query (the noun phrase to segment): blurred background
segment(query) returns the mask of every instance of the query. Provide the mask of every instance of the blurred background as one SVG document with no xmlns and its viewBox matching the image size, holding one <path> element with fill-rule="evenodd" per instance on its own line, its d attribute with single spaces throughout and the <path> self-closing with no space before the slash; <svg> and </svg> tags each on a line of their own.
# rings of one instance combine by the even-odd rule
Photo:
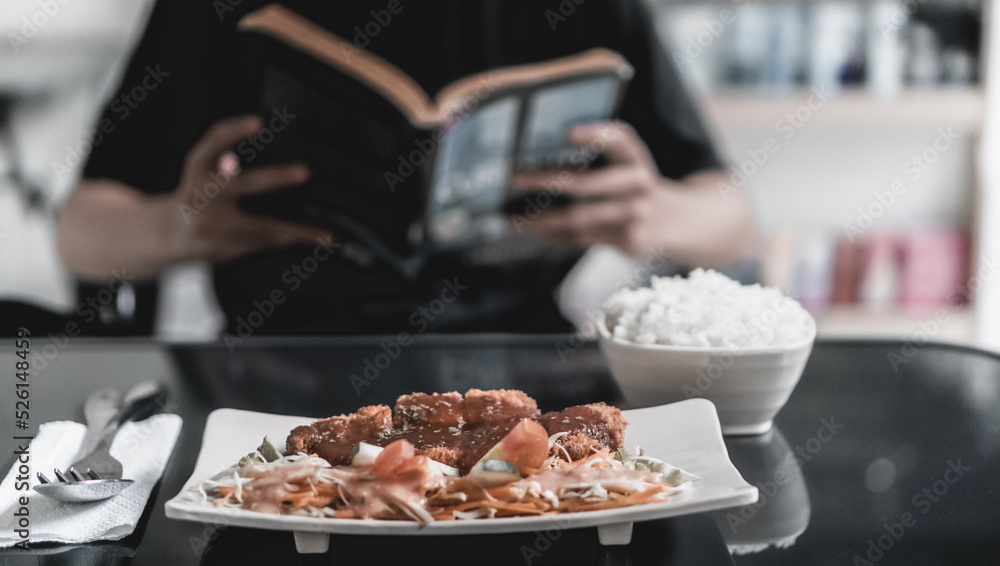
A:
<svg viewBox="0 0 1000 566">
<path fill-rule="evenodd" d="M 1000 186 L 998 148 L 997 40 L 990 32 L 996 14 L 991 2 L 929 0 L 837 2 L 803 0 L 791 2 L 737 0 L 698 2 L 648 0 L 663 44 L 697 100 L 733 173 L 731 189 L 750 191 L 765 240 L 758 255 L 762 283 L 782 287 L 814 313 L 824 336 L 885 336 L 967 342 L 1000 349 L 1000 265 Z M 96 291 L 76 283 L 61 266 L 55 250 L 54 217 L 78 177 L 90 147 L 97 139 L 96 121 L 150 12 L 152 0 L 5 0 L 0 6 L 0 301 L 0 316 L 25 316 L 33 308 L 70 313 Z M 224 323 L 211 294 L 208 268 L 193 264 L 172 269 L 154 285 L 124 284 L 100 311 L 100 332 L 112 334 L 152 334 L 165 339 L 213 339 Z"/>
</svg>

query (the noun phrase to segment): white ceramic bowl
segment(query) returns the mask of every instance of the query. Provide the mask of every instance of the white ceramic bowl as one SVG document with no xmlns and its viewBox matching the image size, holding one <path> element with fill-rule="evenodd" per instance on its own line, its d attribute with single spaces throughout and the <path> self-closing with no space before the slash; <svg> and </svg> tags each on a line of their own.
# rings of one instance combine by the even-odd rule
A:
<svg viewBox="0 0 1000 566">
<path fill-rule="evenodd" d="M 599 343 L 612 375 L 628 401 L 636 407 L 653 406 L 696 397 L 705 398 L 715 403 L 724 435 L 761 434 L 771 428 L 773 419 L 787 400 L 798 381 L 810 354 L 816 331 L 815 322 L 811 319 L 811 331 L 808 339 L 784 346 L 735 348 L 717 347 L 696 347 L 640 344 L 613 337 L 605 325 L 603 314 L 599 314 L 596 321 L 599 334 Z"/>
</svg>

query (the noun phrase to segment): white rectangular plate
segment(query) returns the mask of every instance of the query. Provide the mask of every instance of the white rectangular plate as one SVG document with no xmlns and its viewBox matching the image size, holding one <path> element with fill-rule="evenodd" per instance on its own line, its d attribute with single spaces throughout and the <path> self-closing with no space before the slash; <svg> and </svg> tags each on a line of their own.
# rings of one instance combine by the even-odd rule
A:
<svg viewBox="0 0 1000 566">
<path fill-rule="evenodd" d="M 625 544 L 629 542 L 632 522 L 658 519 L 757 502 L 758 490 L 744 480 L 729 460 L 715 407 L 705 399 L 693 399 L 662 406 L 622 411 L 629 424 L 626 430 L 625 447 L 631 451 L 638 444 L 650 455 L 703 478 L 695 487 L 664 502 L 614 509 L 554 515 L 439 522 L 423 526 L 413 522 L 302 517 L 267 514 L 246 510 L 206 506 L 192 496 L 189 488 L 227 468 L 258 446 L 265 435 L 280 445 L 294 427 L 313 422 L 314 418 L 278 415 L 220 408 L 209 415 L 199 456 L 193 473 L 181 493 L 166 503 L 166 515 L 171 518 L 215 524 L 295 532 L 299 552 L 325 552 L 328 538 L 324 533 L 368 535 L 445 535 L 501 533 L 591 527 L 597 527 L 603 544 Z"/>
</svg>

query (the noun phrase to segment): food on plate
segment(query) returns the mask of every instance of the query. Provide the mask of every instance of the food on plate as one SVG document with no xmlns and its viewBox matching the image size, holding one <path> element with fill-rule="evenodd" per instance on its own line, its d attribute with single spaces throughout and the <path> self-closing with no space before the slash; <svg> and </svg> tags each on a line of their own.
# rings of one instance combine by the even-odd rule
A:
<svg viewBox="0 0 1000 566">
<path fill-rule="evenodd" d="M 206 503 L 270 513 L 351 519 L 411 520 L 424 524 L 436 521 L 536 515 L 604 509 L 662 501 L 691 485 L 693 477 L 641 452 L 631 453 L 621 448 L 626 423 L 619 410 L 602 403 L 572 407 L 560 411 L 541 414 L 533 400 L 521 391 L 504 390 L 484 391 L 472 389 L 464 395 L 457 393 L 404 395 L 397 400 L 394 411 L 383 405 L 360 408 L 356 413 L 326 418 L 294 429 L 287 438 L 285 456 L 278 456 L 267 439 L 262 446 L 225 472 L 195 488 Z"/>
<path fill-rule="evenodd" d="M 359 441 L 384 447 L 396 440 L 405 439 L 414 445 L 417 453 L 458 469 L 465 474 L 525 418 L 542 426 L 535 431 L 536 440 L 542 430 L 546 437 L 559 434 L 555 442 L 575 461 L 603 447 L 613 451 L 621 447 L 626 423 L 618 409 L 601 403 L 573 407 L 560 411 L 541 414 L 534 400 L 520 391 L 471 389 L 464 396 L 455 392 L 440 394 L 416 393 L 402 396 L 397 400 L 394 412 L 384 405 L 363 407 L 353 414 L 330 417 L 293 430 L 286 441 L 287 453 L 315 454 L 333 465 L 348 465 L 351 461 L 351 452 Z M 520 437 L 520 433 L 507 441 L 507 446 Z"/>
<path fill-rule="evenodd" d="M 650 287 L 621 290 L 609 297 L 603 307 L 604 323 L 610 334 L 617 338 L 640 344 L 655 344 L 680 346 L 737 348 L 779 346 L 807 340 L 813 332 L 814 322 L 810 314 L 796 301 L 775 288 L 741 284 L 716 271 L 696 269 L 686 277 L 653 277 Z"/>
</svg>

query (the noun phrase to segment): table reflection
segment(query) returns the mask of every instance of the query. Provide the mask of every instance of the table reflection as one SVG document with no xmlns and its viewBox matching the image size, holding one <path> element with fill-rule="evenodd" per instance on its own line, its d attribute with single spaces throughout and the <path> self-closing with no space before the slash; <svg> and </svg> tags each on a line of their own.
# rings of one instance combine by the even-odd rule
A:
<svg viewBox="0 0 1000 566">
<path fill-rule="evenodd" d="M 361 406 L 379 404 L 393 406 L 398 396 L 417 391 L 430 392 L 463 391 L 471 388 L 492 389 L 506 388 L 521 389 L 536 400 L 542 412 L 601 400 L 616 403 L 620 396 L 597 349 L 588 348 L 560 358 L 551 339 L 520 340 L 517 350 L 484 341 L 449 341 L 429 338 L 416 341 L 392 359 L 375 340 L 343 340 L 313 348 L 263 342 L 253 349 L 236 349 L 233 353 L 223 346 L 172 346 L 171 354 L 183 379 L 198 389 L 212 405 L 276 413 L 321 417 L 355 411 Z"/>
<path fill-rule="evenodd" d="M 716 511 L 712 514 L 731 553 L 744 554 L 760 552 L 772 546 L 779 548 L 789 548 L 808 527 L 811 513 L 808 489 L 801 468 L 800 462 L 780 430 L 775 427 L 763 435 L 754 436 L 728 437 L 726 442 L 730 458 L 746 480 L 759 489 L 759 500 L 754 504 Z"/>
</svg>

